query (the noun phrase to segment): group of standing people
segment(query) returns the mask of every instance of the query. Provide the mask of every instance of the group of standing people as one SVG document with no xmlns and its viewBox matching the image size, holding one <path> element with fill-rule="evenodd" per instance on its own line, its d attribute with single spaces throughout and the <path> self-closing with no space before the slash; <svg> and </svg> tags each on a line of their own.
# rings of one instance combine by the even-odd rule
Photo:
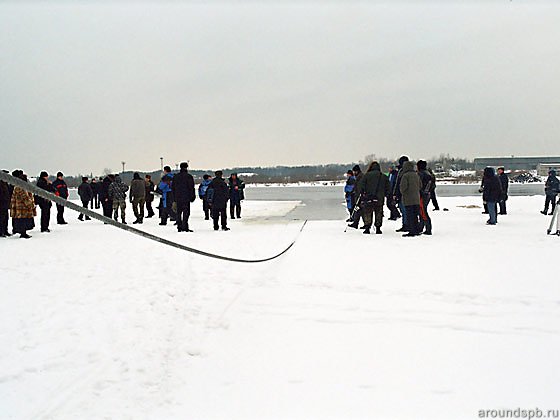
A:
<svg viewBox="0 0 560 420">
<path fill-rule="evenodd" d="M 388 174 L 383 173 L 378 162 L 371 162 L 364 174 L 359 165 L 355 165 L 352 170 L 347 172 L 347 181 L 345 187 L 345 193 L 348 211 L 350 212 L 349 227 L 357 229 L 361 218 L 364 222 L 362 228 L 364 234 L 371 234 L 371 228 L 375 227 L 375 234 L 382 234 L 383 210 L 385 203 L 390 211 L 390 220 L 396 220 L 402 218 L 402 227 L 396 232 L 402 232 L 404 237 L 412 237 L 422 235 L 432 235 L 432 225 L 428 210 L 428 204 L 432 199 L 435 211 L 440 209 L 435 195 L 436 181 L 435 175 L 427 166 L 427 161 L 420 160 L 415 164 L 406 156 L 402 156 L 396 166 L 390 166 Z"/>
<path fill-rule="evenodd" d="M 168 165 L 164 169 L 163 175 L 157 187 L 147 173 L 143 179 L 138 172 L 134 173 L 130 185 L 125 184 L 119 175 L 108 174 L 99 183 L 95 178 L 89 181 L 88 177 L 83 177 L 77 192 L 84 208 L 102 208 L 103 215 L 126 224 L 127 193 L 135 218 L 133 224 L 142 224 L 144 219 L 153 217 L 155 213 L 152 204 L 156 195 L 161 197 L 159 207 L 160 225 L 166 225 L 169 219 L 174 222 L 179 232 L 193 232 L 189 227 L 190 206 L 196 199 L 194 176 L 188 173 L 188 163 L 184 162 L 180 166 L 180 171 L 174 174 Z M 10 214 L 12 219 L 12 232 L 19 234 L 21 238 L 32 238 L 27 232 L 35 228 L 34 218 L 37 214 L 37 205 L 41 211 L 40 218 L 41 232 L 49 233 L 52 201 L 0 181 L 0 237 L 12 236 L 8 228 Z M 235 172 L 225 181 L 222 171 L 216 171 L 215 176 L 205 175 L 198 189 L 198 195 L 202 203 L 202 210 L 206 220 L 213 219 L 214 230 L 231 230 L 227 225 L 227 206 L 229 201 L 230 218 L 241 218 L 241 204 L 244 199 L 244 183 Z M 62 172 L 58 172 L 54 181 L 49 181 L 49 174 L 43 170 L 37 179 L 37 186 L 64 199 L 69 199 L 69 190 Z M 57 223 L 61 225 L 67 224 L 64 215 L 64 206 L 57 204 Z M 11 175 L 28 183 L 28 176 L 21 170 L 14 170 Z M 87 221 L 91 218 L 82 213 L 77 218 L 81 221 Z"/>
<path fill-rule="evenodd" d="M 245 184 L 236 173 L 232 173 L 227 181 L 223 177 L 223 171 L 219 170 L 214 173 L 214 177 L 208 174 L 204 175 L 201 183 L 198 188 L 198 196 L 202 203 L 202 210 L 206 220 L 212 219 L 214 230 L 230 231 L 227 223 L 227 207 L 229 201 L 230 219 L 241 218 L 241 203 L 244 199 L 244 192 Z M 180 172 L 174 175 L 169 166 L 164 167 L 164 172 L 156 191 L 162 196 L 159 207 L 161 220 L 160 225 L 166 225 L 168 220 L 174 221 L 179 232 L 192 232 L 187 224 L 190 214 L 190 206 L 196 199 L 194 178 L 188 172 L 188 163 L 184 162 L 180 166 Z"/>
</svg>

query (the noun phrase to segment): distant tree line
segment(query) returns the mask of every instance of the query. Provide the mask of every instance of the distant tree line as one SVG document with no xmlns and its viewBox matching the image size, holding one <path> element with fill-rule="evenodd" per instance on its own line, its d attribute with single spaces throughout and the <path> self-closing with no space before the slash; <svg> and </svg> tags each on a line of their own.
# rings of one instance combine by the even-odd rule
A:
<svg viewBox="0 0 560 420">
<path fill-rule="evenodd" d="M 288 166 L 260 167 L 237 167 L 224 169 L 224 174 L 228 176 L 232 173 L 237 173 L 249 183 L 286 183 L 309 182 L 319 182 L 339 180 L 345 179 L 345 173 L 358 163 L 364 171 L 371 161 L 377 160 L 384 171 L 387 171 L 390 165 L 395 165 L 395 159 L 381 157 L 371 154 L 366 156 L 363 160 L 356 162 L 341 164 Z M 474 166 L 473 161 L 463 158 L 452 157 L 447 153 L 428 159 L 428 164 L 435 172 L 443 172 L 451 170 L 472 170 Z M 87 176 L 90 180 L 94 177 L 99 179 L 112 172 L 111 169 L 106 168 L 100 176 L 89 174 L 65 177 L 68 186 L 73 187 L 79 186 L 82 176 Z M 198 182 L 204 174 L 213 174 L 214 170 L 189 170 Z M 135 171 L 127 171 L 119 173 L 125 184 L 130 182 Z M 151 174 L 153 181 L 159 181 L 161 174 L 160 170 L 145 172 L 139 171 L 142 175 Z M 254 174 L 246 177 L 242 174 Z M 414 159 L 415 155 L 410 157 Z"/>
</svg>

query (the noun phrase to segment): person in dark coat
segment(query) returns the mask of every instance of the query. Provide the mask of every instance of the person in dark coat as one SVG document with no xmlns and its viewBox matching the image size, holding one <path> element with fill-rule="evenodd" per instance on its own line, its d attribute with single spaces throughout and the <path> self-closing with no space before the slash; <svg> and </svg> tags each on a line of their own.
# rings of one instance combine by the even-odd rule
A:
<svg viewBox="0 0 560 420">
<path fill-rule="evenodd" d="M 354 213 L 354 220 L 347 226 L 357 229 L 359 224 L 360 219 L 363 215 L 363 210 L 361 204 L 357 200 L 358 209 Z M 356 180 L 356 185 L 358 185 L 364 175 L 359 165 L 355 165 L 352 169 L 352 171 Z M 360 197 L 356 194 L 356 199 L 361 201 Z M 364 226 L 361 227 L 364 229 L 366 228 L 364 220 Z"/>
<path fill-rule="evenodd" d="M 100 202 L 99 197 L 100 191 L 100 185 L 97 181 L 96 178 L 92 178 L 90 185 L 91 188 L 93 193 L 93 197 L 91 201 L 91 209 L 99 209 L 100 207 Z"/>
<path fill-rule="evenodd" d="M 41 219 L 40 223 L 41 227 L 41 232 L 50 232 L 49 227 L 52 202 L 49 200 L 35 195 L 35 202 L 41 210 Z M 51 183 L 48 179 L 48 174 L 46 171 L 42 171 L 36 183 L 37 187 L 54 194 L 55 190 Z"/>
<path fill-rule="evenodd" d="M 240 179 L 236 173 L 232 173 L 228 180 L 229 191 L 230 199 L 230 216 L 233 220 L 237 215 L 237 218 L 241 218 L 241 201 L 244 200 L 244 190 L 245 186 L 244 181 Z"/>
<path fill-rule="evenodd" d="M 206 193 L 211 182 L 212 182 L 212 178 L 210 175 L 206 174 L 203 176 L 203 180 L 199 186 L 198 191 L 199 198 L 202 200 L 203 204 L 203 211 L 205 216 L 205 220 L 209 220 L 210 218 L 210 208 L 207 201 Z"/>
<path fill-rule="evenodd" d="M 150 218 L 154 216 L 154 214 L 155 214 L 153 210 L 152 205 L 154 198 L 154 187 L 155 187 L 154 183 L 151 179 L 151 175 L 147 174 L 146 176 L 145 174 L 145 202 L 147 213 L 147 214 L 146 218 Z"/>
<path fill-rule="evenodd" d="M 113 175 L 109 174 L 104 178 L 102 182 L 99 186 L 99 197 L 103 211 L 103 216 L 111 218 L 112 216 L 112 200 L 109 196 L 109 188 L 114 179 Z"/>
<path fill-rule="evenodd" d="M 62 172 L 57 172 L 57 178 L 52 184 L 55 191 L 55 195 L 63 199 L 67 199 L 69 194 L 67 185 L 64 180 L 64 176 Z M 64 219 L 64 206 L 57 204 L 57 223 L 63 225 L 68 223 Z"/>
<path fill-rule="evenodd" d="M 210 206 L 211 205 L 214 230 L 218 230 L 220 218 L 221 218 L 221 224 L 222 230 L 226 231 L 230 230 L 227 226 L 227 213 L 226 215 L 227 202 L 229 199 L 229 188 L 223 178 L 223 171 L 215 171 L 215 177 L 210 184 L 207 190 L 207 199 Z"/>
<path fill-rule="evenodd" d="M 414 167 L 414 163 L 410 161 L 404 161 L 399 176 L 399 181 L 400 201 L 404 207 L 406 214 L 406 222 L 407 224 L 405 228 L 407 232 L 403 237 L 413 237 L 421 234 L 420 229 L 419 216 L 420 218 L 420 191 L 421 181 L 419 176 Z"/>
<path fill-rule="evenodd" d="M 431 175 L 432 179 L 432 185 L 430 193 L 430 200 L 431 200 L 434 207 L 433 210 L 435 211 L 439 211 L 440 209 L 436 194 L 436 177 L 434 173 L 431 168 L 427 168 L 428 173 Z"/>
<path fill-rule="evenodd" d="M 406 232 L 408 224 L 406 211 L 405 206 L 402 201 L 402 197 L 400 187 L 403 166 L 405 162 L 409 161 L 409 157 L 404 155 L 399 158 L 397 168 L 397 174 L 393 190 L 393 200 L 396 204 L 402 216 L 402 227 L 396 231 L 399 232 Z"/>
<path fill-rule="evenodd" d="M 497 205 L 502 195 L 502 189 L 500 181 L 493 168 L 491 167 L 484 168 L 484 175 L 482 191 L 483 195 L 483 200 L 487 205 L 489 216 L 488 225 L 495 225 L 497 222 Z"/>
<path fill-rule="evenodd" d="M 551 210 L 550 214 L 551 216 L 554 212 L 556 204 L 556 199 L 557 195 L 560 190 L 560 182 L 556 176 L 556 170 L 549 170 L 548 177 L 545 183 L 545 208 L 541 213 L 547 215 L 549 206 L 551 203 Z"/>
<path fill-rule="evenodd" d="M 432 235 L 432 224 L 428 209 L 428 205 L 431 198 L 431 194 L 433 182 L 433 177 L 427 169 L 427 162 L 423 160 L 419 160 L 417 163 L 418 174 L 421 180 L 420 191 L 420 225 L 419 227 L 420 231 L 424 230 L 423 234 L 428 235 Z"/>
<path fill-rule="evenodd" d="M 389 220 L 396 220 L 401 217 L 401 215 L 393 199 L 393 192 L 395 188 L 396 183 L 398 174 L 398 169 L 396 169 L 394 165 L 390 165 L 388 172 L 388 177 L 390 184 L 390 194 L 386 197 L 387 201 L 387 206 L 390 211 L 390 215 Z"/>
<path fill-rule="evenodd" d="M 381 228 L 383 220 L 383 210 L 385 197 L 390 194 L 390 184 L 389 179 L 386 175 L 382 173 L 379 163 L 375 161 L 370 164 L 366 173 L 359 181 L 356 192 L 361 198 L 362 204 L 362 215 L 364 220 L 365 226 L 364 234 L 370 234 L 370 230 L 373 223 L 373 214 L 375 211 L 375 220 L 376 234 L 382 234 Z"/>
<path fill-rule="evenodd" d="M 180 165 L 180 172 L 173 177 L 172 189 L 177 209 L 177 226 L 178 232 L 194 232 L 189 229 L 190 205 L 196 198 L 194 179 L 192 175 L 188 173 L 188 163 L 183 161 Z"/>
<path fill-rule="evenodd" d="M 83 207 L 87 209 L 90 203 L 93 199 L 94 194 L 92 189 L 88 181 L 88 177 L 82 177 L 82 182 L 78 188 L 78 194 L 82 203 Z M 80 213 L 78 219 L 83 222 L 84 219 L 84 214 Z M 84 220 L 90 220 L 90 217 L 86 215 Z"/>
<path fill-rule="evenodd" d="M 11 196 L 10 189 L 7 183 L 3 181 L 0 181 L 0 237 L 8 237 L 12 235 L 8 232 L 9 212 Z M 3 169 L 3 172 L 9 174 L 9 171 Z"/>
<path fill-rule="evenodd" d="M 509 178 L 505 172 L 504 167 L 498 167 L 498 175 L 502 189 L 502 193 L 499 202 L 499 215 L 507 215 L 506 202 L 508 198 Z"/>
</svg>

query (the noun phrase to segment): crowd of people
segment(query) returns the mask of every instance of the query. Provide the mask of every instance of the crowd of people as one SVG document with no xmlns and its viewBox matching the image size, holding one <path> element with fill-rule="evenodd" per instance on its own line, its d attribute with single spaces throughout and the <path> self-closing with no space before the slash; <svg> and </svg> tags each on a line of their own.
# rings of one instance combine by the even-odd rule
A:
<svg viewBox="0 0 560 420">
<path fill-rule="evenodd" d="M 423 159 L 414 164 L 407 156 L 402 156 L 396 165 L 389 166 L 387 174 L 383 173 L 378 162 L 371 162 L 364 174 L 358 164 L 347 172 L 347 179 L 344 189 L 347 210 L 350 214 L 348 226 L 357 230 L 361 219 L 364 224 L 360 227 L 364 234 L 370 234 L 374 226 L 376 234 L 382 234 L 383 211 L 385 204 L 390 212 L 389 220 L 396 220 L 402 217 L 402 225 L 396 232 L 402 232 L 404 237 L 412 237 L 422 235 L 432 235 L 432 223 L 429 213 L 428 204 L 432 202 L 434 212 L 440 209 L 436 194 L 436 176 Z M 506 203 L 508 199 L 509 179 L 504 167 L 499 167 L 496 173 L 493 167 L 487 167 L 484 171 L 482 182 L 479 191 L 482 195 L 484 208 L 483 214 L 488 214 L 489 218 L 485 224 L 496 225 L 498 215 L 507 215 Z M 554 170 L 550 170 L 545 186 L 545 209 L 540 213 L 552 215 L 555 208 L 557 196 L 560 191 L 560 183 Z M 547 212 L 551 205 L 551 213 Z"/>
<path fill-rule="evenodd" d="M 432 225 L 428 210 L 429 201 L 433 202 L 434 210 L 439 210 L 436 194 L 436 177 L 428 166 L 426 161 L 420 160 L 415 164 L 406 156 L 402 156 L 396 165 L 389 167 L 388 175 L 382 172 L 379 163 L 375 161 L 370 163 L 364 174 L 359 165 L 355 165 L 352 169 L 347 172 L 347 179 L 344 191 L 348 210 L 350 214 L 348 226 L 358 230 L 360 220 L 363 220 L 362 230 L 364 234 L 370 234 L 373 226 L 376 234 L 382 234 L 382 228 L 384 214 L 383 210 L 386 205 L 390 213 L 389 220 L 396 220 L 402 217 L 402 226 L 396 232 L 402 232 L 404 237 L 412 237 L 422 235 L 432 235 Z"/>
<path fill-rule="evenodd" d="M 76 192 L 84 208 L 98 209 L 102 208 L 103 215 L 126 225 L 127 198 L 131 205 L 135 219 L 132 224 L 142 224 L 145 218 L 155 217 L 153 206 L 154 199 L 159 195 L 160 199 L 158 206 L 160 225 L 167 225 L 169 219 L 177 228 L 178 232 L 193 232 L 189 227 L 191 205 L 196 199 L 194 178 L 188 171 L 188 162 L 180 163 L 180 171 L 174 174 L 169 166 L 165 166 L 161 179 L 157 185 L 151 180 L 151 175 L 147 174 L 143 178 L 135 171 L 130 185 L 125 184 L 118 174 L 110 174 L 100 180 L 84 177 Z M 17 233 L 22 238 L 32 238 L 27 232 L 35 228 L 35 218 L 39 206 L 41 232 L 50 233 L 50 218 L 52 201 L 0 181 L 0 237 L 7 237 Z M 227 221 L 227 206 L 229 201 L 229 212 L 232 219 L 241 218 L 241 204 L 244 199 L 244 183 L 235 172 L 225 181 L 222 171 L 216 171 L 213 177 L 206 174 L 198 188 L 198 197 L 202 202 L 202 210 L 205 220 L 212 219 L 214 230 L 230 231 Z M 58 172 L 53 182 L 49 181 L 49 174 L 43 170 L 37 179 L 36 186 L 63 199 L 69 199 L 69 189 L 62 172 Z M 57 204 L 57 224 L 65 225 L 64 206 Z M 28 183 L 28 176 L 21 170 L 14 170 L 11 175 Z M 78 217 L 79 221 L 91 220 L 87 214 L 81 213 Z M 9 220 L 10 216 L 12 220 L 12 234 L 9 229 Z"/>
<path fill-rule="evenodd" d="M 364 174 L 358 164 L 347 172 L 347 179 L 344 189 L 347 208 L 350 215 L 347 221 L 351 228 L 358 229 L 361 219 L 363 234 L 370 234 L 375 227 L 375 234 L 382 234 L 385 204 L 389 211 L 389 220 L 402 219 L 402 225 L 397 231 L 408 237 L 423 235 L 432 235 L 432 225 L 428 205 L 432 201 L 434 211 L 440 210 L 436 195 L 436 177 L 423 159 L 415 163 L 406 156 L 402 156 L 396 165 L 390 166 L 387 173 L 383 173 L 378 162 L 371 162 Z M 188 171 L 188 162 L 180 163 L 180 171 L 174 174 L 169 166 L 165 166 L 159 183 L 154 183 L 148 173 L 142 178 L 138 172 L 134 173 L 130 185 L 125 184 L 118 174 L 110 174 L 99 180 L 83 177 L 77 192 L 84 208 L 102 209 L 103 215 L 126 224 L 127 193 L 134 215 L 134 224 L 142 224 L 145 218 L 155 217 L 153 203 L 156 196 L 161 197 L 157 208 L 161 226 L 167 225 L 171 220 L 179 232 L 192 232 L 189 226 L 191 207 L 197 197 L 194 178 Z M 30 238 L 28 231 L 34 229 L 38 206 L 40 210 L 40 231 L 46 233 L 50 232 L 51 201 L 0 181 L 0 238 L 18 234 L 23 238 Z M 228 231 L 227 210 L 229 201 L 229 215 L 231 219 L 241 218 L 241 204 L 244 199 L 244 182 L 233 172 L 226 181 L 222 171 L 216 171 L 213 176 L 206 173 L 198 187 L 198 197 L 202 202 L 202 210 L 205 220 L 212 219 L 214 230 Z M 488 225 L 496 225 L 498 216 L 507 214 L 509 179 L 503 167 L 497 169 L 486 167 L 479 191 L 482 195 L 484 206 L 483 214 L 489 214 Z M 37 179 L 37 187 L 68 200 L 69 190 L 61 171 L 51 183 L 48 173 L 43 170 Z M 554 170 L 550 170 L 545 185 L 545 207 L 541 214 L 553 214 L 560 189 L 560 183 Z M 57 223 L 63 225 L 67 223 L 64 217 L 65 206 L 56 204 Z M 14 170 L 11 175 L 27 182 L 29 177 L 21 170 Z M 91 220 L 85 213 L 78 216 L 79 221 Z M 8 228 L 10 216 L 12 220 L 12 234 Z"/>
</svg>

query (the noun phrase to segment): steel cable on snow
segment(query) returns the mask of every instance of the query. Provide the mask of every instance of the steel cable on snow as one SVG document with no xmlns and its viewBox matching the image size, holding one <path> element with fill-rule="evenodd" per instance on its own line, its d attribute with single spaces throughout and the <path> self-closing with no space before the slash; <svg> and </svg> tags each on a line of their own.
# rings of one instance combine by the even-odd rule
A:
<svg viewBox="0 0 560 420">
<path fill-rule="evenodd" d="M 273 260 L 281 256 L 290 250 L 296 242 L 299 235 L 303 230 L 308 220 L 305 220 L 296 237 L 284 250 L 270 257 L 259 259 L 244 259 L 224 256 L 204 251 L 183 245 L 127 225 L 118 222 L 113 219 L 97 213 L 91 210 L 60 197 L 52 193 L 42 189 L 37 186 L 6 173 L 0 171 L 0 180 L 4 181 L 9 184 L 20 188 L 31 193 L 54 202 L 59 205 L 63 206 L 109 225 L 154 241 L 188 252 L 211 258 L 232 262 L 247 263 L 259 263 Z"/>
</svg>

